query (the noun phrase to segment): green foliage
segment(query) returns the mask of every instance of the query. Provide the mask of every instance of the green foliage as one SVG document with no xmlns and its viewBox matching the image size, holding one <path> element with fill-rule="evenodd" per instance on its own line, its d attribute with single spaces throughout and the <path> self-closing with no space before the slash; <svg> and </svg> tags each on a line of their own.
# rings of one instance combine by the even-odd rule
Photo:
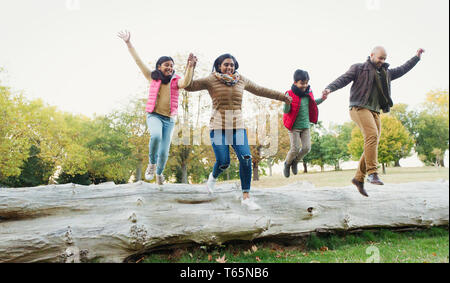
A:
<svg viewBox="0 0 450 283">
<path fill-rule="evenodd" d="M 51 164 L 43 160 L 39 157 L 40 149 L 33 144 L 30 148 L 29 157 L 24 163 L 22 167 L 20 168 L 21 172 L 19 176 L 11 176 L 7 178 L 4 182 L 5 185 L 11 187 L 32 187 L 47 183 L 53 168 Z"/>
<path fill-rule="evenodd" d="M 443 153 L 448 149 L 449 145 L 449 138 L 448 117 L 446 118 L 442 116 L 432 115 L 422 111 L 418 117 L 416 127 L 417 131 L 416 140 L 416 151 L 423 162 L 424 162 L 428 165 L 436 163 L 437 158 L 443 161 Z M 441 157 L 438 157 L 433 153 L 435 149 L 439 149 L 441 153 Z"/>
<path fill-rule="evenodd" d="M 0 118 L 2 122 L 0 124 L 0 181 L 3 181 L 9 177 L 19 176 L 21 172 L 21 168 L 29 155 L 29 150 L 32 144 L 30 138 L 31 136 L 30 129 L 27 122 L 29 121 L 31 115 L 27 108 L 27 105 L 22 95 L 13 95 L 8 87 L 0 86 Z"/>
</svg>

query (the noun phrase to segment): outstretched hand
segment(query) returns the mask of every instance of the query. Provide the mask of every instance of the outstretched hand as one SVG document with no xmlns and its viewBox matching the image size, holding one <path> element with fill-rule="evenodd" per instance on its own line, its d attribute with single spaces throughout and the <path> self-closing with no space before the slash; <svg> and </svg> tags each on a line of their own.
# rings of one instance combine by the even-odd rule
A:
<svg viewBox="0 0 450 283">
<path fill-rule="evenodd" d="M 120 38 L 123 39 L 125 43 L 129 43 L 130 41 L 130 39 L 131 35 L 129 31 L 125 30 L 126 31 L 121 31 L 116 35 Z"/>
<path fill-rule="evenodd" d="M 417 55 L 420 59 L 422 54 L 423 53 L 426 51 L 424 49 L 420 48 L 419 50 L 418 48 Z"/>
</svg>

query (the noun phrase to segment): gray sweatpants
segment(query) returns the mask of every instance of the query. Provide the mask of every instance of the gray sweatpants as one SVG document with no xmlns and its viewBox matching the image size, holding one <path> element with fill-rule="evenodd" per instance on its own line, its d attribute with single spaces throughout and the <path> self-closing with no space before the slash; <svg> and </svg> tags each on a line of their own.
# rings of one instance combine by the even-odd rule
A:
<svg viewBox="0 0 450 283">
<path fill-rule="evenodd" d="M 301 161 L 306 154 L 310 152 L 311 148 L 311 144 L 310 129 L 304 129 L 298 130 L 296 129 L 292 131 L 289 131 L 290 143 L 290 150 L 287 155 L 286 160 L 285 159 L 286 164 L 291 164 L 294 160 L 297 162 Z"/>
</svg>

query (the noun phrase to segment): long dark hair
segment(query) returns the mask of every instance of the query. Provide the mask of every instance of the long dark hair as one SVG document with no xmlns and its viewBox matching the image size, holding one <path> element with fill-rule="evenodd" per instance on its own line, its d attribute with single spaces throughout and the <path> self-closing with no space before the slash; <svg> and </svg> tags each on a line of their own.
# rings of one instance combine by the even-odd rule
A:
<svg viewBox="0 0 450 283">
<path fill-rule="evenodd" d="M 232 59 L 235 65 L 235 72 L 239 67 L 239 65 L 237 61 L 234 56 L 231 56 L 233 55 L 226 53 L 228 54 L 224 54 L 218 57 L 214 62 L 212 71 L 214 71 L 214 70 L 219 73 L 221 73 L 220 70 L 220 66 L 225 59 Z"/>
<path fill-rule="evenodd" d="M 163 73 L 157 68 L 160 66 L 165 62 L 170 61 L 174 62 L 174 61 L 171 57 L 167 56 L 162 56 L 157 60 L 155 71 L 154 70 L 151 74 L 151 78 L 154 80 L 161 80 L 162 83 L 165 84 L 169 83 L 172 77 L 175 72 L 174 70 L 173 73 L 171 76 L 164 76 Z"/>
</svg>

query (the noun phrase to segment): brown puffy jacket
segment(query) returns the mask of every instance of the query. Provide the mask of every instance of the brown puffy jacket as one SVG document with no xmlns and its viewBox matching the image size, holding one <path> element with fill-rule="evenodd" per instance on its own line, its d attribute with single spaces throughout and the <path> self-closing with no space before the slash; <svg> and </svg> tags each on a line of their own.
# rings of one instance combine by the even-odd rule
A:
<svg viewBox="0 0 450 283">
<path fill-rule="evenodd" d="M 366 104 L 369 98 L 370 92 L 372 88 L 375 77 L 375 68 L 369 59 L 364 63 L 353 64 L 346 73 L 338 78 L 327 87 L 328 90 L 329 88 L 332 92 L 344 87 L 353 81 L 353 84 L 350 91 L 350 107 L 355 106 L 362 106 Z M 389 69 L 389 64 L 385 63 L 382 67 L 387 75 L 386 78 L 387 82 L 383 82 L 383 88 L 385 96 L 384 98 L 387 100 L 385 104 L 380 104 L 381 108 L 385 113 L 389 112 L 393 104 L 391 97 L 391 87 L 390 85 L 391 81 L 396 79 L 402 76 L 408 72 L 418 63 L 420 59 L 418 56 L 415 56 L 400 67 Z"/>
<path fill-rule="evenodd" d="M 227 86 L 213 74 L 198 80 L 193 80 L 189 86 L 184 89 L 188 91 L 193 91 L 208 90 L 212 100 L 213 107 L 212 116 L 210 122 L 210 130 L 223 129 L 241 129 L 245 128 L 242 113 L 242 103 L 244 90 L 248 91 L 256 95 L 277 100 L 284 101 L 286 100 L 284 93 L 265 88 L 258 85 L 241 75 L 240 76 L 240 80 L 233 86 Z"/>
</svg>

